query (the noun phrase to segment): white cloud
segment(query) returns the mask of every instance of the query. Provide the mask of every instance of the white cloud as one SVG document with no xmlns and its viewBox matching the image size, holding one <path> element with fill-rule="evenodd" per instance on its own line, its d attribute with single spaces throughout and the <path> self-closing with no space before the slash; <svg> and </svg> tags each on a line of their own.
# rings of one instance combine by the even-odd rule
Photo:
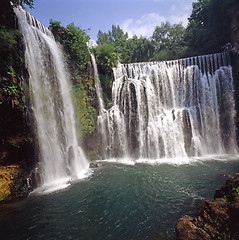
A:
<svg viewBox="0 0 239 240">
<path fill-rule="evenodd" d="M 145 15 L 140 18 L 136 20 L 132 19 L 128 19 L 123 22 L 123 24 L 121 24 L 122 29 L 129 34 L 129 37 L 133 37 L 131 36 L 136 35 L 139 37 L 142 36 L 146 37 L 150 37 L 152 34 L 156 26 L 160 25 L 161 23 L 166 21 L 165 17 L 158 15 L 160 14 L 155 13 L 152 13 Z"/>
<path fill-rule="evenodd" d="M 182 23 L 184 27 L 186 27 L 188 23 L 188 18 L 190 15 L 192 8 L 192 2 L 195 0 L 174 0 L 170 2 L 169 0 L 152 0 L 155 2 L 159 2 L 160 4 L 164 4 L 167 2 L 168 7 L 168 11 L 163 12 L 159 14 L 159 13 L 152 12 L 148 14 L 142 16 L 138 19 L 131 18 L 127 19 L 121 24 L 120 25 L 123 30 L 129 34 L 129 37 L 132 37 L 133 35 L 148 37 L 152 36 L 154 30 L 156 26 L 158 26 L 163 22 L 167 21 L 171 23 L 171 24 Z"/>
<path fill-rule="evenodd" d="M 167 18 L 156 13 L 152 13 L 139 17 L 141 18 L 135 20 L 131 18 L 126 20 L 121 24 L 121 28 L 130 35 L 128 36 L 131 37 L 134 35 L 147 37 L 151 37 L 156 26 L 158 26 L 163 22 L 168 21 L 172 24 L 178 23 L 182 23 L 184 27 L 186 27 L 188 22 L 187 17 L 188 19 L 188 14 L 180 15 L 173 15 Z"/>
<path fill-rule="evenodd" d="M 173 16 L 169 17 L 168 21 L 173 24 L 180 23 L 182 23 L 184 27 L 186 27 L 188 23 L 188 14 L 183 14 L 185 15 Z"/>
</svg>

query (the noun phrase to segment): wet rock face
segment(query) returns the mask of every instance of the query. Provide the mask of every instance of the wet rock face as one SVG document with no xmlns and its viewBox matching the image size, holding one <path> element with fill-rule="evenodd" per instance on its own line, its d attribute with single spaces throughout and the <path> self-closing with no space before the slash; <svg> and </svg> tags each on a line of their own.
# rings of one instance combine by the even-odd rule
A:
<svg viewBox="0 0 239 240">
<path fill-rule="evenodd" d="M 179 219 L 176 225 L 177 240 L 206 240 L 223 239 L 227 240 L 234 239 L 239 239 L 239 178 L 239 174 L 235 174 L 230 176 L 225 185 L 221 189 L 216 191 L 213 202 L 206 200 L 203 208 L 197 217 L 193 218 L 189 216 L 184 216 Z"/>
</svg>

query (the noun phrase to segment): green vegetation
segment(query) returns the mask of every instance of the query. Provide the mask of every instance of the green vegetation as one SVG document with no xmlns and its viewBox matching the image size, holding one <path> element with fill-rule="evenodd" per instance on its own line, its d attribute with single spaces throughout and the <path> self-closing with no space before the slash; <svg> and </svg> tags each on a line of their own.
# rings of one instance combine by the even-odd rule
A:
<svg viewBox="0 0 239 240">
<path fill-rule="evenodd" d="M 199 0 L 193 3 L 193 8 L 192 13 L 189 18 L 189 22 L 187 28 L 184 28 L 181 23 L 172 25 L 168 22 L 164 22 L 160 25 L 156 27 L 151 37 L 147 39 L 148 38 L 133 36 L 132 38 L 128 38 L 128 34 L 123 32 L 123 30 L 118 26 L 113 25 L 112 30 L 107 33 L 99 31 L 98 36 L 98 46 L 96 50 L 97 61 L 101 69 L 101 72 L 105 74 L 109 74 L 109 68 L 116 65 L 116 59 L 123 63 L 141 62 L 148 61 L 176 59 L 191 56 L 212 53 L 221 51 L 223 46 L 230 41 L 230 25 L 231 17 L 229 11 L 230 7 L 239 4 L 237 0 L 229 0 L 225 1 L 213 0 Z"/>
<path fill-rule="evenodd" d="M 192 13 L 189 19 L 185 41 L 187 44 L 189 49 L 189 53 L 196 55 L 201 54 L 206 54 L 221 51 L 221 47 L 230 41 L 230 25 L 231 17 L 229 11 L 230 6 L 234 6 L 238 5 L 238 1 L 236 0 L 218 1 L 220 0 L 199 0 L 193 3 L 193 8 Z"/>
<path fill-rule="evenodd" d="M 0 148 L 2 144 L 11 144 L 9 139 L 21 135 L 26 134 L 26 123 L 23 121 L 25 113 L 22 94 L 20 85 L 21 79 L 25 73 L 24 61 L 23 54 L 23 50 L 21 42 L 21 34 L 16 28 L 15 17 L 10 1 L 5 0 L 1 3 L 0 14 L 0 82 L 0 110 L 1 114 L 0 119 Z M 33 3 L 33 1 L 12 1 L 16 4 L 21 4 L 29 2 Z"/>
<path fill-rule="evenodd" d="M 118 26 L 112 25 L 112 30 L 107 33 L 103 33 L 99 30 L 96 52 L 98 63 L 104 73 L 109 73 L 109 69 L 116 64 L 117 60 L 124 63 L 140 62 L 158 60 L 165 60 L 169 59 L 182 57 L 185 51 L 186 47 L 184 41 L 184 37 L 186 30 L 181 24 L 176 24 L 172 25 L 167 22 L 156 27 L 152 36 L 150 39 L 143 37 L 138 38 L 136 35 L 131 38 L 128 38 L 128 34 L 123 32 L 123 30 Z"/>
</svg>

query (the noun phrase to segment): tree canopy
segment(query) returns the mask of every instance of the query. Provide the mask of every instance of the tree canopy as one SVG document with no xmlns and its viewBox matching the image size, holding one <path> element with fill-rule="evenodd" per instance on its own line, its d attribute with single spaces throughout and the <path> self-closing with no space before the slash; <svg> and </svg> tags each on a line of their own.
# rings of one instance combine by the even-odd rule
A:
<svg viewBox="0 0 239 240">
<path fill-rule="evenodd" d="M 193 3 L 193 9 L 189 19 L 185 41 L 192 53 L 196 55 L 201 54 L 206 54 L 221 51 L 221 47 L 225 45 L 230 39 L 230 25 L 231 17 L 228 10 L 232 6 L 239 5 L 239 2 L 236 0 L 228 0 L 224 1 L 216 0 L 199 0 Z"/>
</svg>

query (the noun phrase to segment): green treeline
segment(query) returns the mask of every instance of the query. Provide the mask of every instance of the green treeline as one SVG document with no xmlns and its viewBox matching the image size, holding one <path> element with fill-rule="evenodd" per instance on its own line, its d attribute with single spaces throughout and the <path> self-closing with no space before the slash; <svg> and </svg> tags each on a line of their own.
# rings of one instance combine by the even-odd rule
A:
<svg viewBox="0 0 239 240">
<path fill-rule="evenodd" d="M 160 25 L 156 27 L 151 37 L 149 38 L 133 36 L 132 38 L 128 38 L 128 35 L 118 26 L 113 25 L 111 30 L 106 33 L 99 31 L 97 40 L 98 46 L 95 51 L 98 59 L 98 63 L 102 71 L 106 73 L 110 72 L 110 67 L 114 65 L 118 60 L 123 63 L 128 63 L 150 61 L 155 61 L 176 59 L 191 56 L 211 53 L 220 52 L 223 46 L 230 41 L 230 24 L 231 18 L 229 10 L 231 6 L 234 6 L 239 4 L 237 0 L 199 0 L 193 3 L 193 9 L 189 19 L 188 25 L 185 29 L 181 23 L 177 24 L 171 24 L 168 22 L 164 22 Z"/>
</svg>

